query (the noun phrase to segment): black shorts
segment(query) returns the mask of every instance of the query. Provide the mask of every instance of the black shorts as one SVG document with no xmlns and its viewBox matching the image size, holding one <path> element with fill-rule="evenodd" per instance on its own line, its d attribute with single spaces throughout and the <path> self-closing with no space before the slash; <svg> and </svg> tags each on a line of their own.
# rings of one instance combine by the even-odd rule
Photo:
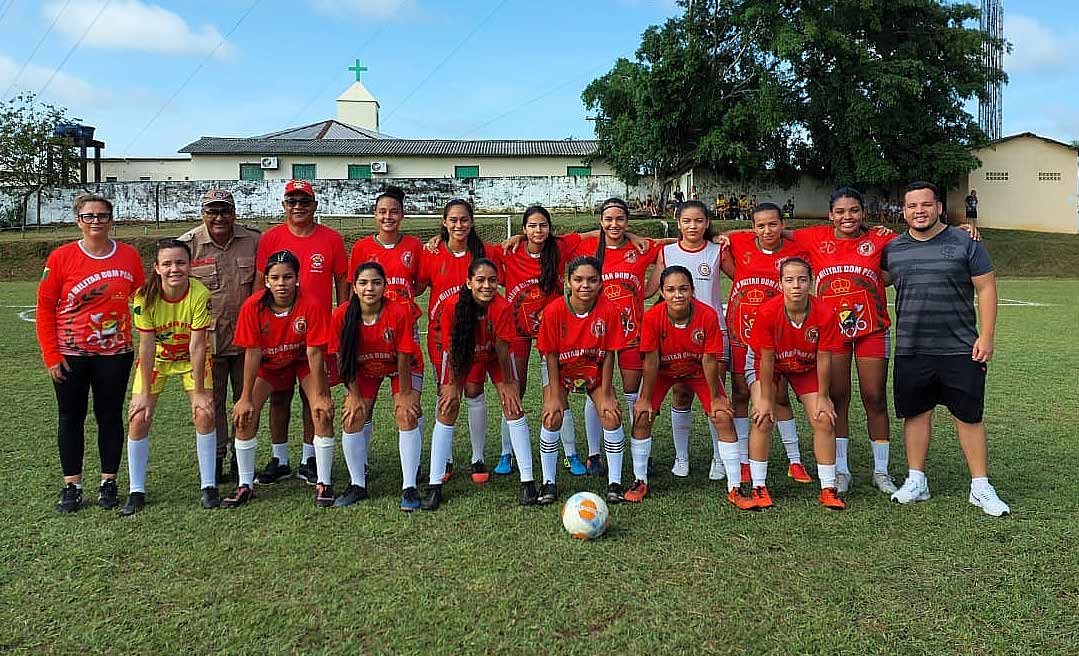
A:
<svg viewBox="0 0 1079 656">
<path fill-rule="evenodd" d="M 940 405 L 946 406 L 955 418 L 966 423 L 980 423 L 983 418 L 985 385 L 987 365 L 971 359 L 970 355 L 896 355 L 894 359 L 894 405 L 898 418 L 908 418 L 922 414 Z"/>
</svg>

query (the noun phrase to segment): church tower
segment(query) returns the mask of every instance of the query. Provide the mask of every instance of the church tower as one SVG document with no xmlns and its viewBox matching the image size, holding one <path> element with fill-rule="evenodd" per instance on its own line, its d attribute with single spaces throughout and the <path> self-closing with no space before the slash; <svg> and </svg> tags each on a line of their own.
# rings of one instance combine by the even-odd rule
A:
<svg viewBox="0 0 1079 656">
<path fill-rule="evenodd" d="M 337 121 L 379 132 L 379 103 L 360 81 L 360 74 L 368 69 L 357 60 L 354 67 L 348 68 L 356 73 L 356 80 L 337 100 Z"/>
</svg>

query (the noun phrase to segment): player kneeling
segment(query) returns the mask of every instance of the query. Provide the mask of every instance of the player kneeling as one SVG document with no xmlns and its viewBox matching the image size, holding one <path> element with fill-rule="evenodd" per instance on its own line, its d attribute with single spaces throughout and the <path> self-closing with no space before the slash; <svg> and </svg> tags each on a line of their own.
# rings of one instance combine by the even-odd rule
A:
<svg viewBox="0 0 1079 656">
<path fill-rule="evenodd" d="M 541 463 L 544 482 L 537 502 L 545 506 L 557 500 L 556 474 L 560 433 L 570 391 L 588 394 L 596 408 L 603 430 L 604 447 L 608 461 L 608 487 L 606 497 L 608 504 L 623 501 L 621 478 L 624 437 L 621 414 L 613 386 L 613 371 L 616 352 L 626 346 L 620 311 L 602 295 L 601 264 L 595 257 L 585 256 L 571 260 L 566 270 L 570 291 L 568 298 L 555 300 L 543 310 L 537 347 L 545 359 L 548 378 L 544 386 L 543 403 L 543 422 L 540 439 Z"/>
<path fill-rule="evenodd" d="M 368 261 L 359 265 L 352 276 L 354 293 L 348 303 L 335 309 L 331 320 L 330 352 L 338 358 L 338 370 L 347 390 L 342 409 L 342 448 L 350 477 L 350 485 L 335 500 L 335 506 L 347 506 L 367 498 L 366 479 L 369 434 L 364 430 L 372 416 L 375 400 L 384 378 L 390 379 L 399 438 L 400 459 L 403 478 L 401 510 L 410 511 L 419 508 L 420 501 L 416 485 L 422 440 L 418 422 L 420 415 L 419 391 L 422 386 L 422 374 L 414 373 L 415 360 L 422 356 L 414 337 L 414 319 L 409 304 L 391 302 L 385 296 L 387 281 L 385 272 L 380 264 Z"/>
<path fill-rule="evenodd" d="M 334 497 L 330 479 L 335 441 L 333 437 L 333 401 L 330 395 L 322 350 L 328 343 L 328 317 L 326 311 L 313 299 L 301 293 L 298 287 L 299 261 L 290 251 L 278 251 L 268 258 L 265 268 L 265 291 L 250 297 L 240 309 L 234 343 L 245 350 L 243 391 L 232 412 L 236 437 L 234 446 L 240 483 L 234 493 L 222 502 L 223 507 L 236 507 L 252 500 L 258 425 L 262 409 L 272 392 L 287 390 L 298 380 L 309 400 L 315 431 L 314 442 L 318 482 L 315 492 L 315 505 L 321 507 L 333 505 Z"/>
<path fill-rule="evenodd" d="M 753 489 L 751 495 L 758 509 L 770 508 L 773 503 L 766 487 L 766 480 L 777 385 L 781 377 L 786 379 L 804 406 L 814 434 L 814 449 L 821 489 L 819 500 L 823 506 L 837 510 L 846 508 L 836 489 L 836 445 L 834 427 L 836 414 L 827 392 L 830 380 L 830 353 L 842 351 L 835 312 L 811 297 L 812 268 L 804 259 L 793 257 L 784 261 L 780 267 L 779 277 L 782 294 L 762 304 L 755 318 L 750 339 L 751 352 L 746 367 L 746 379 L 750 386 L 753 406 L 750 446 L 750 465 Z"/>
<path fill-rule="evenodd" d="M 720 361 L 724 352 L 723 333 L 715 310 L 694 298 L 694 285 L 692 275 L 685 267 L 676 265 L 665 268 L 660 277 L 660 290 L 663 300 L 646 312 L 643 318 L 640 350 L 645 357 L 643 382 L 640 396 L 633 409 L 635 419 L 632 431 L 631 449 L 635 482 L 625 495 L 626 502 L 641 502 L 648 493 L 647 467 L 651 449 L 651 434 L 655 418 L 668 392 L 676 384 L 685 385 L 695 393 L 718 435 L 720 452 L 727 475 L 729 493 L 727 498 L 739 508 L 750 509 L 756 506 L 749 497 L 742 494 L 740 483 L 740 463 L 732 411 L 722 384 Z"/>
<path fill-rule="evenodd" d="M 504 298 L 497 293 L 498 278 L 496 265 L 487 258 L 476 258 L 469 266 L 466 282 L 458 295 L 445 302 L 440 319 L 441 343 L 450 347 L 442 359 L 439 373 L 440 393 L 437 409 L 437 418 L 432 435 L 431 458 L 429 485 L 420 507 L 425 510 L 436 510 L 443 499 L 442 485 L 452 450 L 452 438 L 460 407 L 462 393 L 469 399 L 480 397 L 487 377 L 497 386 L 503 414 L 509 428 L 510 436 L 520 475 L 519 503 L 523 506 L 535 505 L 537 494 L 533 478 L 530 436 L 527 421 L 523 413 L 510 357 L 510 343 L 516 339 L 512 308 Z"/>
</svg>

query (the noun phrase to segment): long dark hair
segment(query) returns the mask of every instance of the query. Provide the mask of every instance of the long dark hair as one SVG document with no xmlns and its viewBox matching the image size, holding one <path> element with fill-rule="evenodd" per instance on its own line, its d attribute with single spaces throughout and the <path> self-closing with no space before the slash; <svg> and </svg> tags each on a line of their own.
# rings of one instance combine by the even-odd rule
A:
<svg viewBox="0 0 1079 656">
<path fill-rule="evenodd" d="M 539 278 L 539 287 L 544 293 L 551 294 L 558 290 L 559 277 L 558 266 L 560 259 L 560 254 L 552 220 L 549 211 L 540 205 L 534 205 L 527 208 L 524 212 L 521 225 L 523 229 L 527 224 L 529 219 L 536 214 L 542 215 L 547 221 L 549 229 L 549 234 L 540 251 L 540 260 L 541 270 Z"/>
<path fill-rule="evenodd" d="M 711 242 L 715 236 L 715 232 L 713 226 L 710 213 L 708 208 L 703 202 L 695 200 L 690 200 L 681 203 L 676 214 L 676 220 L 680 219 L 685 210 L 692 208 L 696 208 L 702 212 L 708 223 L 702 238 L 705 242 Z"/>
<path fill-rule="evenodd" d="M 403 213 L 404 209 L 404 205 L 405 193 L 403 189 L 397 186 L 390 185 L 386 187 L 376 196 L 373 209 L 377 208 L 378 204 L 382 199 L 387 198 L 394 200 L 399 204 Z"/>
<path fill-rule="evenodd" d="M 483 242 L 475 231 L 475 219 L 473 206 L 467 201 L 463 199 L 452 199 L 445 206 L 443 212 L 443 223 L 441 226 L 440 235 L 443 243 L 448 244 L 450 238 L 449 232 L 444 223 L 451 208 L 455 206 L 460 206 L 466 208 L 469 216 L 473 221 L 470 231 L 467 237 L 467 250 L 470 252 L 472 260 L 480 259 L 485 257 L 486 253 Z"/>
<path fill-rule="evenodd" d="M 622 209 L 628 220 L 629 214 L 629 209 L 627 203 L 623 200 L 616 197 L 612 197 L 603 202 L 600 208 L 600 214 L 601 218 L 604 211 L 611 207 L 617 207 Z M 602 265 L 604 261 L 606 249 L 606 234 L 601 227 L 597 250 L 595 254 L 595 259 L 601 264 L 599 269 L 602 273 Z"/>
<path fill-rule="evenodd" d="M 835 202 L 843 198 L 850 198 L 857 201 L 860 208 L 864 209 L 863 196 L 858 190 L 851 187 L 841 187 L 836 189 L 831 193 L 829 203 L 829 212 L 834 206 Z"/>
<path fill-rule="evenodd" d="M 286 250 L 282 250 L 274 253 L 269 256 L 265 265 L 264 270 L 267 275 L 272 267 L 279 264 L 283 264 L 291 267 L 294 273 L 299 277 L 300 266 L 299 259 L 290 251 Z M 272 292 L 267 286 L 263 291 L 260 300 L 260 305 L 265 308 L 271 308 L 273 300 Z"/>
<path fill-rule="evenodd" d="M 486 308 L 477 302 L 467 285 L 462 285 L 457 304 L 451 331 L 450 355 L 454 378 L 461 379 L 466 375 L 471 366 L 476 344 L 476 329 L 479 321 L 486 312 Z M 472 260 L 468 269 L 468 278 L 472 279 L 480 267 L 486 266 L 492 268 L 497 273 L 498 269 L 492 260 L 481 257 Z"/>
<path fill-rule="evenodd" d="M 147 277 L 144 283 L 137 292 L 143 296 L 143 308 L 145 309 L 154 305 L 161 296 L 162 284 L 161 277 L 155 270 L 153 274 Z M 155 265 L 157 258 L 163 250 L 176 248 L 184 250 L 190 263 L 191 257 L 191 253 L 190 248 L 187 243 L 176 239 L 161 240 L 157 244 L 155 259 Z"/>
<path fill-rule="evenodd" d="M 362 321 L 362 307 L 358 295 L 353 293 L 350 298 L 339 337 L 338 362 L 338 369 L 341 379 L 346 382 L 354 380 L 357 367 L 357 359 L 360 354 L 361 344 L 360 328 Z M 386 275 L 382 266 L 376 262 L 368 261 L 360 264 L 354 272 L 352 279 L 357 280 L 363 271 L 374 270 L 385 283 Z M 380 310 L 385 307 L 385 299 L 382 298 Z"/>
</svg>

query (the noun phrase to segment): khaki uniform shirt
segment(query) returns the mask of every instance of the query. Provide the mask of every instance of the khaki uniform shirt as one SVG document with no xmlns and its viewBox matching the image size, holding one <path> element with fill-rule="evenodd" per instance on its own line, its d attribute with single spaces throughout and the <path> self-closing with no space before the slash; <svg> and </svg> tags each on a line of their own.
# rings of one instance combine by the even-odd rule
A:
<svg viewBox="0 0 1079 656">
<path fill-rule="evenodd" d="M 192 253 L 191 276 L 198 280 L 210 291 L 212 308 L 213 322 L 210 327 L 209 349 L 214 356 L 234 355 L 244 351 L 234 346 L 233 339 L 241 306 L 251 293 L 256 271 L 256 255 L 260 232 L 235 224 L 233 237 L 224 247 L 217 245 L 209 235 L 205 225 L 201 225 L 180 236 L 179 240 L 189 243 Z"/>
</svg>

